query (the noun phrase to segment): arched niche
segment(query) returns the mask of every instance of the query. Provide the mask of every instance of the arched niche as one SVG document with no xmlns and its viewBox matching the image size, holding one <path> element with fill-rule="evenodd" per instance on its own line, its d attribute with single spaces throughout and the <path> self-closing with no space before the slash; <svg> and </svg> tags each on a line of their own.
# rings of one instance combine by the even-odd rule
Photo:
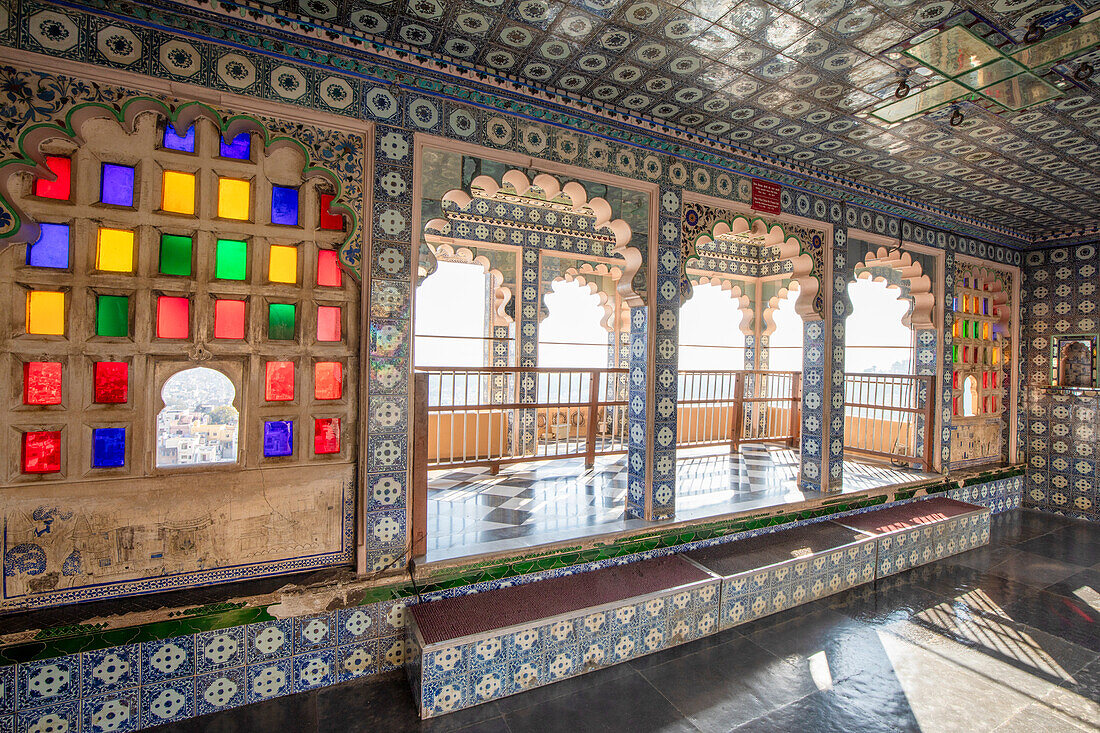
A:
<svg viewBox="0 0 1100 733">
<path fill-rule="evenodd" d="M 504 277 L 500 270 L 492 267 L 489 258 L 483 255 L 475 255 L 472 249 L 467 247 L 455 247 L 451 244 L 442 243 L 432 247 L 432 253 L 436 260 L 441 261 L 478 265 L 482 267 L 487 277 L 492 296 L 490 315 L 491 319 L 490 326 L 510 326 L 515 320 L 505 311 L 513 296 L 512 290 L 503 285 Z M 431 275 L 425 272 L 418 276 L 418 284 Z"/>
<path fill-rule="evenodd" d="M 154 465 L 157 470 L 165 470 L 238 464 L 239 458 L 240 432 L 240 388 L 229 374 L 239 371 L 232 366 L 211 363 L 199 365 L 177 365 L 160 383 L 158 391 L 159 407 L 157 414 Z"/>
<path fill-rule="evenodd" d="M 601 263 L 598 267 L 604 269 L 603 273 L 596 272 L 596 268 L 586 263 L 579 268 L 568 268 L 562 276 L 555 277 L 553 282 L 566 282 L 575 284 L 598 297 L 598 303 L 604 314 L 600 324 L 608 333 L 613 333 L 617 330 L 622 330 L 629 327 L 629 310 L 625 305 L 617 323 L 614 302 L 605 290 L 601 289 L 597 279 L 601 274 L 609 278 L 617 284 L 622 274 L 621 269 L 616 267 L 609 268 Z M 539 311 L 539 321 L 544 321 L 549 315 L 548 309 L 545 305 L 545 299 L 550 293 L 543 293 L 543 306 Z"/>
<path fill-rule="evenodd" d="M 583 185 L 576 181 L 562 182 L 550 174 L 538 174 L 530 181 L 524 172 L 513 169 L 504 173 L 499 181 L 487 175 L 477 176 L 467 190 L 453 189 L 442 196 L 443 217 L 430 220 L 423 228 L 431 258 L 442 244 L 459 247 L 482 242 L 513 246 L 532 245 L 547 249 L 561 237 L 578 242 L 584 249 L 568 252 L 570 256 L 596 255 L 622 259 L 621 272 L 616 288 L 622 300 L 631 306 L 644 305 L 644 293 L 635 291 L 634 280 L 643 263 L 643 253 L 631 244 L 632 232 L 626 221 L 612 218 L 612 208 L 606 200 L 598 197 L 590 199 Z M 431 270 L 431 263 L 425 263 L 426 272 Z"/>
<path fill-rule="evenodd" d="M 227 144 L 244 132 L 260 136 L 264 156 L 295 155 L 301 160 L 300 180 L 304 182 L 318 179 L 323 186 L 335 192 L 327 213 L 345 215 L 349 223 L 345 228 L 346 235 L 339 249 L 339 262 L 354 277 L 359 278 L 359 222 L 339 176 L 314 160 L 304 144 L 292 138 L 275 134 L 260 121 L 250 116 L 225 114 L 202 102 L 190 102 L 174 106 L 150 97 L 134 97 L 117 108 L 103 103 L 78 104 L 68 111 L 63 120 L 32 125 L 21 133 L 17 142 L 18 157 L 0 162 L 0 202 L 10 208 L 13 224 L 0 234 L 0 251 L 13 244 L 37 242 L 41 228 L 18 203 L 18 197 L 13 195 L 13 185 L 18 176 L 30 174 L 51 182 L 57 177 L 45 164 L 51 149 L 67 148 L 71 151 L 86 144 L 86 125 L 99 121 L 111 121 L 126 135 L 137 134 L 140 120 L 145 115 L 153 115 L 169 123 L 177 130 L 185 130 L 200 120 L 212 121 Z"/>
<path fill-rule="evenodd" d="M 729 220 L 716 220 L 707 231 L 697 236 L 693 241 L 685 242 L 682 260 L 684 270 L 698 262 L 700 249 L 716 243 L 740 244 L 746 243 L 754 247 L 774 247 L 779 259 L 789 261 L 792 267 L 790 276 L 798 285 L 799 297 L 795 308 L 804 321 L 819 320 L 824 317 L 824 300 L 820 285 L 822 275 L 808 245 L 822 246 L 821 242 L 805 243 L 797 236 L 787 234 L 782 224 L 771 224 L 762 218 L 738 215 Z M 690 288 L 681 292 L 681 301 L 690 296 Z"/>
<path fill-rule="evenodd" d="M 725 278 L 705 275 L 689 275 L 688 279 L 692 285 L 710 285 L 717 286 L 735 302 L 736 309 L 741 312 L 742 316 L 738 329 L 745 335 L 753 335 L 754 312 L 751 300 L 744 292 L 740 284 L 736 284 Z M 681 301 L 681 307 L 685 301 Z"/>
</svg>

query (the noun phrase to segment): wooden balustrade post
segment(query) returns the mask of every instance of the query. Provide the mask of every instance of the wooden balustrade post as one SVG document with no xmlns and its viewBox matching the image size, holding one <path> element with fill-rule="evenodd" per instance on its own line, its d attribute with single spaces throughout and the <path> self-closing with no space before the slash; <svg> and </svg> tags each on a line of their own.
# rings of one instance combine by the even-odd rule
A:
<svg viewBox="0 0 1100 733">
<path fill-rule="evenodd" d="M 424 372 L 415 372 L 413 376 L 412 433 L 412 480 L 411 553 L 413 557 L 426 555 L 427 482 L 429 444 L 428 435 L 428 411 L 429 375 Z"/>
<path fill-rule="evenodd" d="M 589 398 L 588 405 L 585 458 L 585 466 L 591 468 L 594 464 L 598 406 L 599 370 L 590 372 Z"/>
<path fill-rule="evenodd" d="M 789 416 L 789 436 L 788 443 L 791 448 L 798 446 L 800 442 L 800 416 L 801 394 L 801 386 L 802 376 L 801 372 L 795 372 L 792 376 L 790 405 Z"/>
<path fill-rule="evenodd" d="M 730 439 L 730 448 L 732 454 L 738 451 L 741 440 L 744 426 L 744 371 L 737 371 L 734 377 L 733 404 L 733 415 Z"/>
</svg>

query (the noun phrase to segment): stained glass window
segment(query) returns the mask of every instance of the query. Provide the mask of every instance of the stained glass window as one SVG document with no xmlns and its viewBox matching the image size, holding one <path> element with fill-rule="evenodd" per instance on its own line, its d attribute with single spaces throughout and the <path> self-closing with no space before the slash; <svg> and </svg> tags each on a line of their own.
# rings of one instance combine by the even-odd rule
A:
<svg viewBox="0 0 1100 733">
<path fill-rule="evenodd" d="M 267 361 L 265 371 L 265 401 L 290 401 L 294 399 L 295 387 L 295 366 L 293 362 L 287 361 Z"/>
<path fill-rule="evenodd" d="M 163 139 L 163 148 L 170 150 L 193 153 L 195 151 L 196 132 L 194 124 L 186 128 L 181 135 L 173 124 L 169 123 L 166 126 Z"/>
<path fill-rule="evenodd" d="M 237 135 L 231 141 L 226 142 L 224 138 L 220 139 L 219 153 L 221 157 L 242 160 L 248 160 L 251 156 L 251 134 L 246 132 Z"/>
<path fill-rule="evenodd" d="M 331 213 L 329 208 L 335 196 L 331 194 L 320 194 L 319 201 L 319 227 L 325 230 L 340 231 L 344 231 L 344 217 L 338 213 Z"/>
<path fill-rule="evenodd" d="M 31 431 L 23 433 L 22 448 L 22 469 L 24 473 L 52 473 L 61 471 L 61 452 L 62 444 L 61 431 Z"/>
<path fill-rule="evenodd" d="M 242 300 L 219 299 L 215 301 L 214 328 L 214 337 L 220 339 L 245 339 L 246 323 L 246 303 Z"/>
<path fill-rule="evenodd" d="M 192 272 L 192 238 L 187 236 L 168 234 L 161 234 L 159 269 L 160 274 L 178 276 L 190 276 Z"/>
<path fill-rule="evenodd" d="M 126 207 L 134 207 L 134 195 L 135 173 L 135 167 L 109 163 L 103 163 L 102 169 L 100 201 L 105 204 Z"/>
<path fill-rule="evenodd" d="M 38 197 L 61 200 L 69 200 L 71 192 L 71 159 L 67 157 L 55 156 L 46 156 L 45 165 L 56 177 L 55 181 L 50 181 L 43 177 L 36 178 L 34 186 L 34 194 Z"/>
<path fill-rule="evenodd" d="M 60 269 L 67 269 L 69 265 L 70 227 L 66 224 L 40 223 L 41 233 L 38 240 L 27 248 L 26 264 L 30 266 Z"/>
<path fill-rule="evenodd" d="M 316 285 L 323 287 L 342 287 L 342 275 L 337 252 L 333 250 L 319 250 L 317 264 L 317 276 Z"/>
<path fill-rule="evenodd" d="M 125 465 L 125 440 L 126 432 L 125 428 L 110 427 L 93 429 L 93 442 L 92 465 L 96 468 L 121 467 Z"/>
<path fill-rule="evenodd" d="M 26 314 L 26 333 L 36 335 L 65 335 L 65 293 L 55 291 L 39 291 L 33 290 L 28 292 Z"/>
<path fill-rule="evenodd" d="M 314 397 L 318 400 L 336 400 L 342 397 L 342 362 L 323 361 L 315 363 L 314 372 Z"/>
<path fill-rule="evenodd" d="M 190 321 L 189 306 L 189 300 L 185 297 L 159 296 L 157 300 L 156 323 L 156 333 L 158 338 L 167 339 L 185 339 L 189 337 L 189 325 Z"/>
<path fill-rule="evenodd" d="M 97 295 L 96 316 L 96 336 L 125 337 L 129 335 L 129 298 L 125 296 L 105 295 Z"/>
<path fill-rule="evenodd" d="M 293 421 L 287 420 L 264 421 L 263 448 L 265 457 L 285 457 L 293 454 Z"/>
<path fill-rule="evenodd" d="M 128 399 L 128 362 L 99 361 L 94 364 L 94 402 L 104 404 L 113 404 L 126 403 Z"/>
<path fill-rule="evenodd" d="M 297 226 L 299 217 L 299 200 L 297 188 L 276 185 L 272 187 L 271 220 L 272 224 Z"/>
<path fill-rule="evenodd" d="M 316 454 L 320 455 L 340 453 L 340 418 L 319 418 L 314 420 L 315 428 L 314 446 Z"/>
<path fill-rule="evenodd" d="M 134 260 L 134 231 L 102 227 L 98 231 L 96 258 L 96 269 L 101 271 L 122 272 L 132 272 Z"/>
<path fill-rule="evenodd" d="M 286 283 L 293 284 L 297 282 L 297 247 L 282 245 L 271 245 L 269 256 L 269 280 L 274 283 Z"/>
<path fill-rule="evenodd" d="M 176 171 L 163 171 L 162 209 L 167 212 L 191 215 L 195 213 L 196 178 L 195 174 Z"/>
<path fill-rule="evenodd" d="M 23 403 L 27 405 L 49 405 L 62 404 L 62 364 L 58 362 L 36 362 L 24 362 L 24 378 Z"/>
<path fill-rule="evenodd" d="M 294 304 L 271 303 L 268 309 L 268 339 L 273 340 L 293 340 L 295 336 L 295 319 L 296 309 Z"/>
<path fill-rule="evenodd" d="M 246 180 L 230 178 L 219 178 L 218 185 L 218 217 L 237 220 L 249 220 L 250 204 L 251 186 L 250 181 Z"/>
<path fill-rule="evenodd" d="M 229 239 L 219 239 L 216 244 L 215 267 L 215 278 L 229 280 L 245 280 L 247 267 L 247 245 L 245 241 Z"/>
</svg>

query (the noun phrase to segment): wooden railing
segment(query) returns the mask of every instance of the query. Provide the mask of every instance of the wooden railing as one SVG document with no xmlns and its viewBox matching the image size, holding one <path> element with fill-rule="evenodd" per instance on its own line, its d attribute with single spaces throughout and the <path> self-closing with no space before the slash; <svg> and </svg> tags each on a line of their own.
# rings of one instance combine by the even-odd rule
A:
<svg viewBox="0 0 1100 733">
<path fill-rule="evenodd" d="M 489 466 L 494 473 L 502 464 L 583 456 L 590 467 L 596 456 L 626 453 L 626 369 L 576 369 L 495 367 L 459 368 L 429 367 L 416 370 L 414 376 L 415 414 L 427 424 L 423 444 L 414 446 L 429 470 L 467 466 Z"/>
<path fill-rule="evenodd" d="M 937 441 L 933 439 L 935 401 L 934 396 L 934 378 L 930 376 L 862 373 L 845 373 L 845 452 L 891 459 L 893 462 L 920 465 L 924 471 L 933 472 L 934 448 Z M 925 422 L 925 439 L 923 447 L 917 445 L 917 423 L 922 414 Z"/>
<path fill-rule="evenodd" d="M 729 444 L 732 451 L 744 441 L 783 441 L 792 446 L 797 444 L 800 430 L 801 373 L 758 370 L 717 371 L 710 370 L 682 370 L 679 374 L 677 412 L 677 447 L 699 447 Z"/>
</svg>

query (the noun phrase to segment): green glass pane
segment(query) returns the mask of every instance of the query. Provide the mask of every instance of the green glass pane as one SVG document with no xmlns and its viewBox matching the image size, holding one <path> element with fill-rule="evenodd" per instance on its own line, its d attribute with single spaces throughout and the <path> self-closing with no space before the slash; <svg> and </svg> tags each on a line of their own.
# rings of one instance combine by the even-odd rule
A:
<svg viewBox="0 0 1100 733">
<path fill-rule="evenodd" d="M 295 306 L 291 304 L 269 304 L 268 329 L 268 338 L 272 340 L 292 340 L 295 336 Z"/>
<path fill-rule="evenodd" d="M 160 273 L 165 275 L 186 276 L 192 276 L 192 238 L 185 236 L 164 234 L 161 238 L 160 255 Z"/>
<path fill-rule="evenodd" d="M 216 246 L 215 278 L 229 280 L 245 280 L 246 274 L 246 242 L 237 240 L 219 239 Z"/>
<path fill-rule="evenodd" d="M 953 345 L 952 350 L 952 361 L 957 364 L 959 360 L 959 353 L 957 345 Z"/>
<path fill-rule="evenodd" d="M 96 320 L 96 332 L 97 336 L 120 337 L 128 337 L 128 297 L 122 296 L 99 295 L 97 299 Z"/>
</svg>

